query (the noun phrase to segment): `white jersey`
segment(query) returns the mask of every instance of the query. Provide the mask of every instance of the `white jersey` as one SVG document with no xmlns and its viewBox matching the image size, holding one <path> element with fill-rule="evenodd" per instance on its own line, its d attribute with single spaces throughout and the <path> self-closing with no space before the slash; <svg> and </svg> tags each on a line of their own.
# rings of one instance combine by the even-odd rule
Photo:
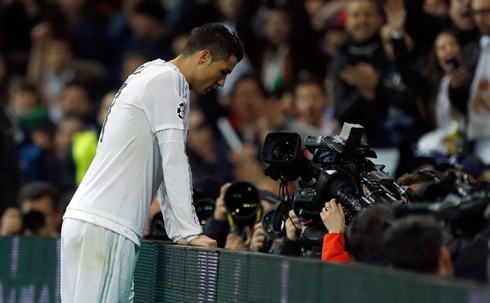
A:
<svg viewBox="0 0 490 303">
<path fill-rule="evenodd" d="M 185 141 L 187 136 L 189 120 L 189 86 L 182 73 L 173 64 L 160 60 L 154 60 L 139 67 L 120 88 L 107 114 L 101 133 L 96 155 L 91 165 L 68 207 L 64 217 L 85 221 L 107 228 L 128 238 L 139 246 L 149 219 L 149 212 L 152 198 L 159 188 L 160 202 L 168 235 L 174 242 L 181 238 L 190 241 L 202 232 L 192 202 L 192 189 L 190 169 L 185 151 Z"/>
</svg>

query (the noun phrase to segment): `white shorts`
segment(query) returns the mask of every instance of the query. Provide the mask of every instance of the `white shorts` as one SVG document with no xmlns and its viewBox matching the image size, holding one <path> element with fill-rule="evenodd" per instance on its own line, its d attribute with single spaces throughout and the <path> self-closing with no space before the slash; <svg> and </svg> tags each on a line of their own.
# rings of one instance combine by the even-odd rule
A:
<svg viewBox="0 0 490 303">
<path fill-rule="evenodd" d="M 134 297 L 133 280 L 135 267 L 138 257 L 139 247 L 129 239 L 108 229 L 82 221 L 68 218 L 64 220 L 62 227 L 61 238 L 61 299 L 63 303 L 76 302 L 90 303 L 95 302 L 132 302 Z"/>
</svg>

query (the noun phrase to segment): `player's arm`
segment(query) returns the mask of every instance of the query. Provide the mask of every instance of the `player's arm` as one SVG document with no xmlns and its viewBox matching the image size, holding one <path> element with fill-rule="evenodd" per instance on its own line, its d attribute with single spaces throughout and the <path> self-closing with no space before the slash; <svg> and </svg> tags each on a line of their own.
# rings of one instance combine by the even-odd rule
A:
<svg viewBox="0 0 490 303">
<path fill-rule="evenodd" d="M 202 231 L 192 204 L 192 189 L 190 168 L 185 150 L 185 129 L 183 115 L 178 112 L 185 101 L 183 76 L 173 71 L 165 71 L 151 76 L 146 84 L 143 96 L 141 100 L 143 109 L 148 119 L 148 123 L 158 142 L 162 161 L 162 166 L 164 177 L 164 185 L 165 194 L 161 202 L 162 212 L 167 221 L 172 222 L 172 227 L 168 228 L 169 236 L 175 241 L 179 241 L 179 236 L 190 244 L 209 246 L 207 242 L 202 244 Z"/>
<path fill-rule="evenodd" d="M 164 184 L 161 192 L 167 194 L 162 196 L 161 206 L 164 217 L 164 221 L 167 220 L 166 227 L 168 234 L 175 243 L 181 238 L 191 245 L 212 247 L 216 247 L 216 241 L 210 239 L 202 234 L 202 231 L 192 203 L 191 171 L 185 151 L 185 131 L 176 129 L 168 129 L 156 132 L 162 158 L 162 165 L 164 177 Z M 173 230 L 176 225 L 177 230 Z"/>
</svg>

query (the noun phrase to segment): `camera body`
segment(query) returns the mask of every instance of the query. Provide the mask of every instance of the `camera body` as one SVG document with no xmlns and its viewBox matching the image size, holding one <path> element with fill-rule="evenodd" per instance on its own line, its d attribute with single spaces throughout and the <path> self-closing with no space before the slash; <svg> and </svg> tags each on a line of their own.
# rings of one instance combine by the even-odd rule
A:
<svg viewBox="0 0 490 303">
<path fill-rule="evenodd" d="M 294 181 L 295 191 L 291 200 L 286 202 L 289 209 L 293 208 L 296 214 L 304 221 L 310 221 L 321 224 L 320 213 L 325 203 L 333 198 L 343 205 L 347 225 L 354 215 L 366 207 L 375 203 L 391 203 L 399 201 L 403 192 L 393 179 L 383 171 L 384 166 L 379 166 L 365 158 L 376 158 L 376 153 L 362 139 L 365 130 L 361 125 L 345 123 L 340 136 L 308 136 L 304 141 L 305 148 L 313 155 L 311 160 L 306 159 L 302 153 L 300 135 L 293 133 L 270 133 L 266 138 L 260 159 L 270 165 L 265 169 L 265 174 L 275 180 L 280 180 L 284 183 Z M 276 232 L 281 228 L 276 225 Z"/>
<path fill-rule="evenodd" d="M 433 181 L 425 183 L 418 188 L 416 192 L 421 202 L 410 204 L 394 205 L 394 212 L 396 217 L 400 217 L 408 215 L 432 215 L 437 219 L 444 222 L 451 230 L 454 237 L 471 237 L 485 228 L 487 224 L 486 219 L 484 218 L 486 210 L 490 204 L 490 185 L 486 182 L 476 182 L 469 179 L 463 173 L 457 172 L 449 172 L 440 177 L 434 177 Z"/>
</svg>

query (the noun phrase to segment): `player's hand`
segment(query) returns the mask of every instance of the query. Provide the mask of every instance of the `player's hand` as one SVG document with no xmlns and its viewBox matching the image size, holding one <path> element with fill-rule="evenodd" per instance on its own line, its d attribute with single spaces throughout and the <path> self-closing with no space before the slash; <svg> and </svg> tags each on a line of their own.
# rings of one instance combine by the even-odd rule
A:
<svg viewBox="0 0 490 303">
<path fill-rule="evenodd" d="M 5 210 L 3 215 L 1 219 L 0 236 L 10 236 L 18 234 L 22 231 L 22 220 L 20 216 L 20 210 L 16 208 L 9 208 Z"/>
<path fill-rule="evenodd" d="M 337 203 L 335 199 L 333 199 L 325 203 L 325 207 L 320 214 L 323 222 L 329 233 L 337 233 L 344 232 L 345 226 L 345 217 L 342 205 Z"/>
<path fill-rule="evenodd" d="M 289 240 L 293 241 L 297 241 L 301 238 L 302 225 L 297 216 L 294 212 L 294 210 L 290 210 L 292 211 L 289 211 L 289 218 L 286 218 L 285 227 L 286 225 L 286 235 Z"/>
<path fill-rule="evenodd" d="M 224 196 L 226 191 L 231 184 L 232 183 L 226 183 L 221 187 L 220 192 L 220 196 L 216 199 L 216 203 L 213 216 L 216 221 L 226 221 L 228 213 L 224 204 Z"/>
<path fill-rule="evenodd" d="M 179 245 L 188 245 L 187 241 L 186 240 L 181 238 L 182 239 L 177 240 L 176 244 Z"/>
<path fill-rule="evenodd" d="M 215 248 L 217 247 L 217 243 L 216 240 L 214 240 L 204 235 L 200 235 L 198 236 L 189 242 L 189 245 L 194 246 L 204 247 L 211 248 Z"/>
</svg>

